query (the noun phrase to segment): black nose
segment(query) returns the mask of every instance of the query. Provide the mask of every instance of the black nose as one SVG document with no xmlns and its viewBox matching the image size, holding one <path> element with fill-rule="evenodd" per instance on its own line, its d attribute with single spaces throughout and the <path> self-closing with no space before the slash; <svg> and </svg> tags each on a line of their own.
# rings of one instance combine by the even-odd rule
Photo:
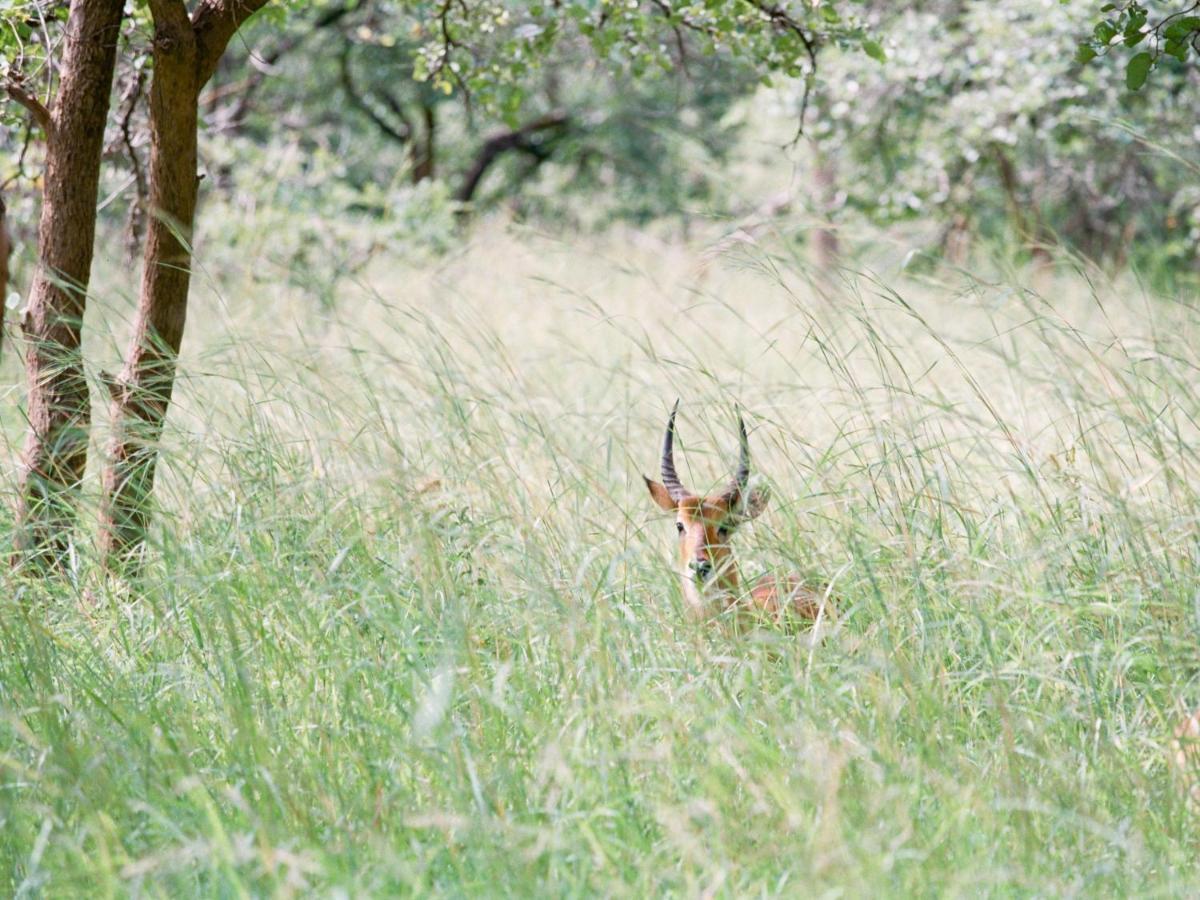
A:
<svg viewBox="0 0 1200 900">
<path fill-rule="evenodd" d="M 712 572 L 712 563 L 706 559 L 694 560 L 689 564 L 697 578 L 704 579 L 708 578 Z"/>
</svg>

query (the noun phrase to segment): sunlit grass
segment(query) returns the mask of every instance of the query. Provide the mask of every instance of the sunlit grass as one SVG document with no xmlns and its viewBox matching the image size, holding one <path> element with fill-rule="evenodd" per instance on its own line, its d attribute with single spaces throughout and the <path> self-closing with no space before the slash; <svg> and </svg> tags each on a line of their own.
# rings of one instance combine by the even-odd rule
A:
<svg viewBox="0 0 1200 900">
<path fill-rule="evenodd" d="M 486 228 L 457 256 L 410 269 L 396 248 L 337 284 L 296 285 L 214 237 L 203 253 L 148 569 L 137 588 L 102 581 L 85 538 L 73 582 L 52 586 L 10 582 L 0 626 L 0 879 L 0 892 L 36 895 L 444 892 L 454 894 L 1139 894 L 1195 891 L 1194 819 L 1164 761 L 1172 726 L 1197 691 L 1198 312 L 1067 270 L 1022 287 L 1020 280 L 919 282 L 891 272 L 813 279 L 783 245 L 753 248 L 715 263 L 691 248 L 632 234 L 588 243 Z M 700 488 L 725 478 L 736 446 L 734 406 L 747 414 L 756 472 L 772 484 L 775 504 L 737 542 L 747 575 L 783 566 L 835 579 L 840 628 L 820 647 L 773 631 L 744 636 L 686 623 L 671 562 L 673 530 L 646 498 L 639 474 L 652 473 L 667 409 L 681 396 L 682 472 Z M 105 307 L 91 330 L 94 365 L 109 367 L 124 332 L 122 274 L 108 271 L 96 290 Z M 5 433 L 21 432 L 11 403 Z"/>
</svg>

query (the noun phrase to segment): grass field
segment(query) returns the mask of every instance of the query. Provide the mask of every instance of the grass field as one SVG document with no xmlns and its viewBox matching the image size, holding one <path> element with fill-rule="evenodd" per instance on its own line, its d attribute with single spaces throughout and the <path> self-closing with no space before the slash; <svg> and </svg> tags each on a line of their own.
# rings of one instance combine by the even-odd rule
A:
<svg viewBox="0 0 1200 900">
<path fill-rule="evenodd" d="M 317 259 L 305 281 L 272 257 L 269 229 L 225 241 L 210 216 L 164 468 L 150 566 L 136 590 L 99 579 L 84 540 L 71 584 L 8 583 L 0 623 L 0 896 L 364 895 L 435 891 L 451 895 L 1163 895 L 1200 891 L 1199 826 L 1165 760 L 1174 722 L 1199 697 L 1200 310 L 1079 269 L 1040 276 L 908 278 L 894 269 L 815 280 L 780 248 L 745 248 L 722 260 L 636 232 L 583 242 L 487 226 L 452 258 L 410 266 L 389 249 L 336 285 Z M 833 580 L 840 624 L 823 644 L 767 630 L 745 635 L 686 622 L 673 565 L 674 529 L 649 502 L 639 475 L 654 472 L 666 411 L 681 396 L 682 475 L 700 488 L 725 478 L 736 447 L 735 403 L 747 413 L 756 473 L 772 485 L 774 505 L 737 539 L 746 575 L 784 566 Z M 98 278 L 89 350 L 94 366 L 112 369 L 132 288 L 111 260 Z M 19 364 L 6 350 L 4 431 L 12 454 L 21 434 Z"/>
</svg>

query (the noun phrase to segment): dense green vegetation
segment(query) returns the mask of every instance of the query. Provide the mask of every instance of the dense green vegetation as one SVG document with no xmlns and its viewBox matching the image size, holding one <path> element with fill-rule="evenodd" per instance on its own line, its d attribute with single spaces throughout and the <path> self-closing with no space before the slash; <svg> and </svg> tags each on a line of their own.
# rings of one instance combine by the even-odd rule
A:
<svg viewBox="0 0 1200 900">
<path fill-rule="evenodd" d="M 1200 19 L 1186 2 L 1098 4 L 1090 0 L 896 4 L 867 2 L 777 6 L 744 0 L 727 4 L 494 5 L 325 0 L 271 7 L 244 26 L 239 51 L 226 54 L 201 101 L 205 189 L 264 203 L 262 183 L 282 160 L 295 163 L 291 178 L 270 181 L 271 200 L 327 217 L 346 209 L 408 224 L 410 237 L 443 248 L 455 241 L 450 222 L 491 139 L 508 135 L 469 194 L 468 209 L 503 208 L 529 222 L 592 229 L 620 222 L 672 222 L 686 229 L 713 218 L 737 223 L 780 195 L 819 221 L 859 236 L 863 225 L 919 224 L 907 237 L 923 251 L 961 264 L 966 249 L 980 240 L 1013 256 L 1079 254 L 1116 270 L 1131 264 L 1163 290 L 1195 286 L 1200 238 L 1196 118 Z M 147 19 L 140 7 L 123 27 L 106 166 L 109 216 L 135 219 L 146 163 Z M 18 174 L 37 176 L 38 143 L 15 165 L 28 117 L 16 103 L 0 106 L 0 140 L 15 151 L 0 167 L 9 194 L 10 226 L 27 245 L 34 238 L 35 196 Z M 52 86 L 34 0 L 20 0 L 7 15 L 27 14 L 0 42 L 12 57 L 0 72 L 46 94 Z M 781 174 L 765 193 L 760 183 L 729 177 L 737 147 L 756 141 Z M 1147 68 L 1134 90 L 1127 70 L 1136 55 Z M 786 10 L 792 17 L 776 27 L 762 8 Z M 755 93 L 764 115 L 745 115 Z M 815 45 L 811 60 L 799 32 Z"/>
</svg>

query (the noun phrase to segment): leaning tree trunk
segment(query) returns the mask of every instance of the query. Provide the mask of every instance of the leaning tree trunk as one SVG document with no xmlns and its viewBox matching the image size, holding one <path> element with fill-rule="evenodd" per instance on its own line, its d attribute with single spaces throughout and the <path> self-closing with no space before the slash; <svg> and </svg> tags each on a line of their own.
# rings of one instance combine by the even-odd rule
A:
<svg viewBox="0 0 1200 900">
<path fill-rule="evenodd" d="M 836 159 L 814 142 L 813 186 L 820 217 L 820 223 L 813 232 L 813 248 L 816 266 L 824 273 L 832 273 L 840 262 L 840 244 L 837 231 L 833 221 L 839 205 Z"/>
<path fill-rule="evenodd" d="M 20 469 L 15 529 L 16 563 L 44 566 L 61 563 L 68 548 L 76 498 L 86 463 L 90 417 L 90 399 L 81 356 L 81 331 L 92 261 L 101 156 L 124 0 L 71 0 L 64 43 L 58 92 L 51 111 L 36 105 L 35 112 L 46 133 L 47 149 L 39 233 L 39 261 L 22 327 L 27 342 L 28 428 Z"/>
<path fill-rule="evenodd" d="M 0 304 L 5 303 L 8 293 L 9 269 L 9 259 L 11 252 L 11 241 L 9 237 L 6 221 L 6 206 L 2 195 L 0 195 Z M 5 307 L 0 306 L 0 326 L 3 322 Z M 0 354 L 2 354 L 2 328 L 0 328 Z"/>
<path fill-rule="evenodd" d="M 109 566 L 120 567 L 135 559 L 146 534 L 160 438 L 173 390 L 178 354 L 183 336 L 190 280 L 191 240 L 198 191 L 197 140 L 199 91 L 211 77 L 228 42 L 243 22 L 267 0 L 202 0 L 190 18 L 183 0 L 150 0 L 154 26 L 154 68 L 150 94 L 151 151 L 149 168 L 151 220 L 146 239 L 140 296 L 131 340 L 121 375 L 109 384 L 114 431 L 108 450 L 102 482 L 101 549 Z"/>
</svg>

